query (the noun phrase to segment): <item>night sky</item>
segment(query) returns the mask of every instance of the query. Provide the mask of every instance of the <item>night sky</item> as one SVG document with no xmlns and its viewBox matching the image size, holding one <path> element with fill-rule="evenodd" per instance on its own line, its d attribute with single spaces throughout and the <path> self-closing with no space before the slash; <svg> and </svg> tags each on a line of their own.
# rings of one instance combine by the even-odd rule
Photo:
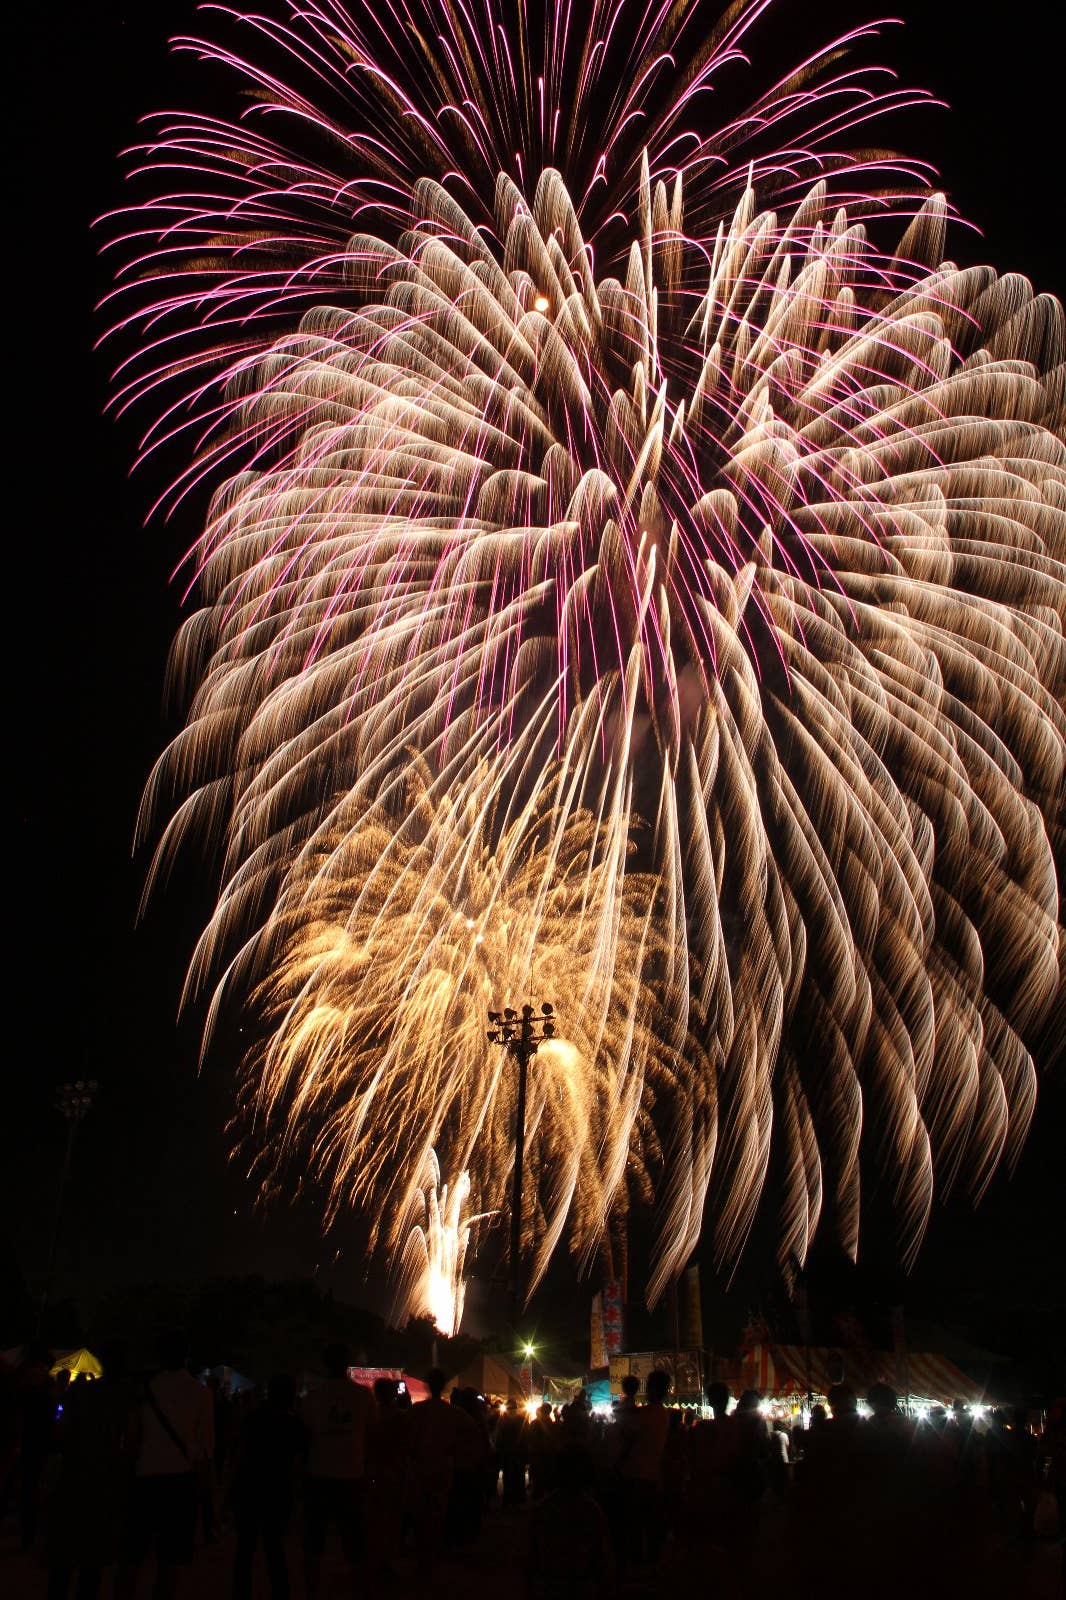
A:
<svg viewBox="0 0 1066 1600">
<path fill-rule="evenodd" d="M 14 268 L 5 321 L 9 410 L 6 508 L 13 730 L 8 738 L 11 866 L 6 1056 L 0 1143 L 6 1293 L 13 1258 L 32 1290 L 40 1286 L 64 1133 L 49 1101 L 53 1083 L 82 1074 L 99 1079 L 99 1098 L 76 1151 L 55 1293 L 76 1296 L 86 1312 L 109 1285 L 155 1279 L 191 1281 L 228 1273 L 318 1276 L 345 1298 L 378 1303 L 349 1234 L 322 1245 L 310 1209 L 254 1214 L 252 1190 L 229 1157 L 230 1063 L 214 1058 L 198 1073 L 199 1020 L 174 1023 L 184 966 L 211 900 L 211 885 L 189 857 L 138 928 L 134 923 L 147 860 L 130 857 L 136 810 L 146 776 L 169 731 L 161 703 L 165 658 L 181 609 L 169 575 L 198 530 L 194 506 L 169 524 L 143 521 L 159 485 L 149 473 L 129 479 L 137 430 L 103 415 L 110 362 L 91 348 L 104 325 L 92 308 L 109 283 L 89 232 L 92 218 L 122 200 L 116 152 L 135 138 L 136 117 L 154 108 L 194 103 L 224 109 L 217 80 L 167 56 L 166 36 L 191 29 L 194 6 L 166 0 L 120 5 L 87 3 L 34 7 L 33 31 L 8 56 L 8 181 L 18 214 L 8 254 Z M 1025 272 L 1038 287 L 1064 295 L 1061 52 L 1048 34 L 1055 4 L 999 8 L 994 29 L 972 4 L 903 0 L 906 29 L 888 29 L 879 57 L 945 98 L 954 109 L 895 119 L 883 139 L 936 162 L 954 202 L 985 234 L 955 232 L 955 257 Z M 1013 1183 L 1000 1173 L 976 1217 L 961 1203 L 935 1216 L 927 1247 L 905 1296 L 909 1307 L 1009 1353 L 1066 1345 L 1061 1228 L 1066 1212 L 1062 1073 L 1045 1084 L 1034 1133 Z M 842 26 L 878 14 L 873 6 L 781 0 L 755 37 L 786 63 Z M 773 1275 L 765 1258 L 746 1262 L 727 1303 L 711 1284 L 704 1264 L 711 1316 L 755 1304 Z M 891 1298 L 898 1290 L 871 1240 L 872 1265 L 855 1292 Z"/>
</svg>

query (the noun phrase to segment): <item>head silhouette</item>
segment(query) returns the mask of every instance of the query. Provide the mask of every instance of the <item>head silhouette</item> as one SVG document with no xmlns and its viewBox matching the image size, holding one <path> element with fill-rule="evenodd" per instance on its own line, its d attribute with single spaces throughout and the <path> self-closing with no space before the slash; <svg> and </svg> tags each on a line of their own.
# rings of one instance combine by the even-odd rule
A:
<svg viewBox="0 0 1066 1600">
<path fill-rule="evenodd" d="M 647 1380 L 646 1391 L 649 1403 L 656 1404 L 663 1403 L 671 1388 L 671 1379 L 669 1374 L 657 1369 L 650 1374 Z"/>
<path fill-rule="evenodd" d="M 721 1420 L 726 1416 L 730 1398 L 729 1386 L 723 1382 L 714 1382 L 707 1388 L 707 1401 L 716 1419 Z"/>
<path fill-rule="evenodd" d="M 876 1383 L 869 1390 L 867 1396 L 868 1403 L 876 1420 L 882 1420 L 896 1413 L 898 1398 L 896 1391 L 886 1383 Z"/>
<path fill-rule="evenodd" d="M 849 1384 L 841 1383 L 832 1386 L 827 1394 L 832 1413 L 834 1419 L 850 1418 L 858 1416 L 856 1392 Z"/>
</svg>

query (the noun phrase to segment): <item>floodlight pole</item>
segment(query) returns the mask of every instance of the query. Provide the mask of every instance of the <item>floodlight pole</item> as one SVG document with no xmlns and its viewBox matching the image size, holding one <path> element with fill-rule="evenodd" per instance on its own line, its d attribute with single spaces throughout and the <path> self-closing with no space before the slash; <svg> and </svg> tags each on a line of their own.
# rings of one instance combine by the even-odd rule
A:
<svg viewBox="0 0 1066 1600">
<path fill-rule="evenodd" d="M 526 1106 L 529 1059 L 537 1047 L 527 1039 L 528 1028 L 524 1018 L 521 1035 L 511 1048 L 518 1064 L 518 1081 L 515 1124 L 515 1152 L 509 1254 L 509 1317 L 512 1328 L 517 1328 L 519 1309 L 519 1290 L 521 1243 L 521 1228 Z"/>
<path fill-rule="evenodd" d="M 487 1033 L 490 1043 L 501 1044 L 515 1056 L 518 1067 L 518 1078 L 514 1136 L 515 1152 L 508 1261 L 508 1313 L 512 1330 L 517 1329 L 521 1300 L 521 1229 L 525 1144 L 525 1126 L 529 1062 L 541 1043 L 555 1036 L 554 1010 L 549 1002 L 542 1005 L 542 1019 L 535 1018 L 534 1007 L 530 1002 L 522 1007 L 521 1018 L 509 1007 L 500 1012 L 489 1011 L 489 1021 L 497 1025 Z"/>
<path fill-rule="evenodd" d="M 76 1133 L 79 1125 L 90 1109 L 97 1087 L 96 1080 L 81 1079 L 59 1085 L 53 1093 L 53 1105 L 67 1123 L 64 1155 L 58 1185 L 55 1215 L 44 1285 L 39 1303 L 36 1324 L 36 1335 L 40 1336 L 46 1311 L 51 1295 L 68 1178 Z"/>
</svg>

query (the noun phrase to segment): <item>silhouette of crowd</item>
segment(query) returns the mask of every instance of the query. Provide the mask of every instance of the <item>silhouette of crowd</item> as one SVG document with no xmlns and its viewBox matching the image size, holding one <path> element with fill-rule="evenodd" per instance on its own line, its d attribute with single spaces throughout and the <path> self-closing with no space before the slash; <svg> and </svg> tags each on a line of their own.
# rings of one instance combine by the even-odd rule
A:
<svg viewBox="0 0 1066 1600">
<path fill-rule="evenodd" d="M 288 1373 L 237 1396 L 189 1374 L 183 1340 L 171 1334 L 160 1341 L 158 1368 L 148 1380 L 127 1375 L 119 1349 L 103 1350 L 104 1377 L 92 1382 L 52 1372 L 49 1352 L 32 1346 L 0 1388 L 0 1508 L 43 1569 L 37 1591 L 51 1600 L 130 1600 L 150 1583 L 157 1600 L 174 1600 L 183 1571 L 224 1534 L 227 1578 L 235 1600 L 269 1589 L 273 1600 L 288 1600 L 291 1590 L 321 1600 L 325 1551 L 350 1568 L 355 1593 L 431 1592 L 440 1563 L 479 1559 L 489 1523 L 522 1549 L 516 1565 L 528 1600 L 604 1600 L 613 1594 L 710 1590 L 722 1600 L 765 1593 L 768 1540 L 790 1596 L 982 1594 L 980 1563 L 989 1538 L 1021 1542 L 1062 1525 L 1066 1416 L 1059 1400 L 1038 1436 L 1020 1415 L 934 1408 L 920 1420 L 905 1415 L 892 1388 L 877 1383 L 863 1399 L 842 1383 L 802 1421 L 769 1418 L 758 1394 L 711 1385 L 702 1412 L 669 1405 L 669 1375 L 652 1371 L 641 1402 L 637 1378 L 628 1377 L 610 1411 L 593 1410 L 583 1392 L 559 1407 L 497 1401 L 428 1373 L 429 1398 L 413 1405 L 402 1382 L 381 1376 L 371 1389 L 350 1380 L 350 1352 L 336 1344 L 323 1351 L 323 1377 L 302 1396 Z M 482 1563 L 489 1593 L 510 1594 Z"/>
</svg>

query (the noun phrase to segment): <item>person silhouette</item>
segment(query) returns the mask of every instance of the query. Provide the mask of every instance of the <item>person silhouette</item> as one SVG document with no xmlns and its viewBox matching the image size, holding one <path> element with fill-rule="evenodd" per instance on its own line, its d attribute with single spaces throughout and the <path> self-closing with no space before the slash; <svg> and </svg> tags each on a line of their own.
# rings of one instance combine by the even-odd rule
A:
<svg viewBox="0 0 1066 1600">
<path fill-rule="evenodd" d="M 371 1434 L 368 1467 L 367 1508 L 367 1541 L 372 1570 L 375 1575 L 387 1578 L 391 1573 L 391 1560 L 401 1548 L 404 1504 L 406 1499 L 409 1411 L 400 1405 L 399 1380 L 382 1376 L 375 1381 L 373 1391 L 377 1412 Z"/>
<path fill-rule="evenodd" d="M 321 1581 L 321 1561 L 331 1525 L 336 1528 L 346 1558 L 354 1574 L 362 1558 L 364 1546 L 364 1506 L 368 1443 L 375 1419 L 375 1403 L 370 1390 L 349 1379 L 350 1356 L 346 1347 L 340 1343 L 327 1346 L 321 1355 L 326 1379 L 307 1395 L 301 1413 L 309 1435 L 304 1497 L 304 1575 L 307 1600 L 317 1600 Z"/>
<path fill-rule="evenodd" d="M 23 1551 L 30 1551 L 36 1536 L 41 1499 L 40 1488 L 46 1464 L 57 1444 L 60 1400 L 60 1389 L 50 1370 L 53 1359 L 51 1352 L 39 1342 L 27 1346 L 15 1377 L 15 1388 L 19 1440 L 20 1542 Z"/>
<path fill-rule="evenodd" d="M 290 1587 L 284 1540 L 293 1509 L 296 1472 L 308 1451 L 309 1435 L 305 1422 L 295 1415 L 296 1385 L 290 1374 L 277 1374 L 269 1380 L 265 1401 L 242 1418 L 230 1479 L 229 1500 L 233 1510 L 236 1536 L 233 1572 L 233 1600 L 252 1600 L 255 1549 L 262 1543 L 273 1600 L 287 1600 Z"/>
<path fill-rule="evenodd" d="M 457 1465 L 463 1466 L 479 1457 L 483 1442 L 476 1425 L 461 1407 L 449 1404 L 442 1398 L 447 1377 L 441 1369 L 433 1368 L 427 1376 L 430 1398 L 413 1406 L 408 1414 L 407 1434 L 413 1489 L 413 1504 L 419 1567 L 425 1579 L 431 1573 L 442 1548 L 445 1521 Z"/>
<path fill-rule="evenodd" d="M 558 1457 L 556 1487 L 534 1505 L 530 1517 L 526 1569 L 528 1600 L 598 1600 L 613 1592 L 614 1562 L 608 1521 L 591 1491 L 591 1463 L 585 1453 L 565 1451 Z"/>
<path fill-rule="evenodd" d="M 139 1569 L 152 1552 L 156 1556 L 155 1600 L 171 1600 L 177 1589 L 178 1571 L 192 1560 L 199 1495 L 199 1474 L 211 1466 L 214 1450 L 212 1401 L 209 1392 L 186 1370 L 187 1341 L 181 1332 L 167 1332 L 158 1342 L 160 1369 L 146 1384 L 134 1417 L 132 1452 L 135 1465 L 125 1546 L 115 1586 L 116 1600 L 133 1600 Z"/>
<path fill-rule="evenodd" d="M 70 1385 L 63 1422 L 58 1472 L 46 1506 L 44 1552 L 49 1574 L 48 1600 L 66 1600 L 76 1571 L 78 1600 L 94 1600 L 100 1591 L 103 1571 L 117 1560 L 127 1508 L 128 1474 L 128 1444 L 136 1395 L 125 1375 L 123 1350 L 115 1343 L 106 1343 L 99 1348 L 103 1371 L 97 1381 L 76 1381 Z"/>
</svg>

